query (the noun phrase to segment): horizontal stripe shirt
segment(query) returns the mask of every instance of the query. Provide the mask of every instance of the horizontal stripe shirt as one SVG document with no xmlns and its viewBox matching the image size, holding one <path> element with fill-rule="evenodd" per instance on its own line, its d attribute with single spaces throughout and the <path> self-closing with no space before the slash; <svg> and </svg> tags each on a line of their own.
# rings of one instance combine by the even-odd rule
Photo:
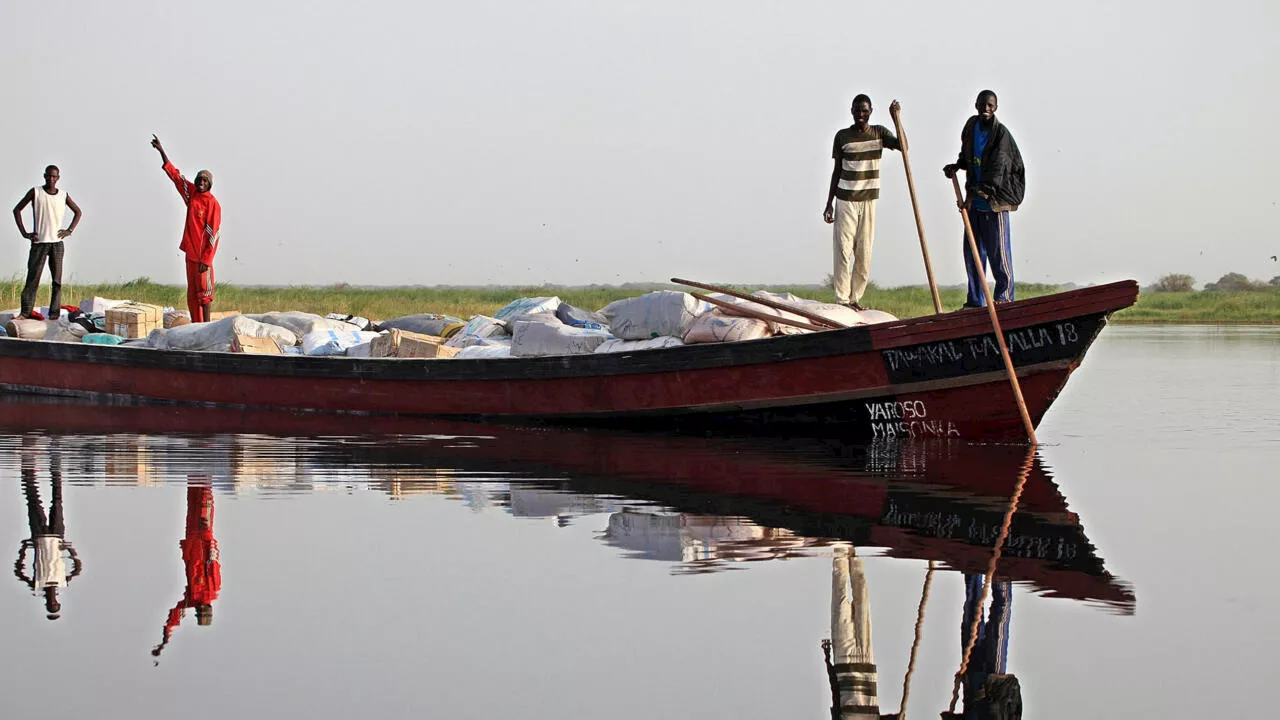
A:
<svg viewBox="0 0 1280 720">
<path fill-rule="evenodd" d="M 880 162 L 883 148 L 900 149 L 899 140 L 886 127 L 872 124 L 863 132 L 859 132 L 854 125 L 840 130 L 835 135 L 832 153 L 832 158 L 841 161 L 840 177 L 836 190 L 836 198 L 852 202 L 878 199 L 880 184 Z"/>
</svg>

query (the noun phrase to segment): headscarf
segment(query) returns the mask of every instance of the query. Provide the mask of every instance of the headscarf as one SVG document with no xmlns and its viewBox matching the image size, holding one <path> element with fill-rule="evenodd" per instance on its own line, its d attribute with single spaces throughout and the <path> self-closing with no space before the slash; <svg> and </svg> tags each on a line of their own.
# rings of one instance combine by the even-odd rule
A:
<svg viewBox="0 0 1280 720">
<path fill-rule="evenodd" d="M 197 180 L 201 174 L 208 176 L 210 189 L 211 190 L 213 186 L 213 176 L 211 172 L 207 170 L 203 169 L 196 172 L 196 178 Z"/>
</svg>

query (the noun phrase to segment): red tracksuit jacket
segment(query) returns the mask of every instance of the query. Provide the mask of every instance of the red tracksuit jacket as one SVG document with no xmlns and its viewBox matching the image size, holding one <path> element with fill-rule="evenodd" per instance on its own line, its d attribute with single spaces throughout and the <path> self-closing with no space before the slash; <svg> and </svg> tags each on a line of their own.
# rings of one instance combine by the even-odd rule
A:
<svg viewBox="0 0 1280 720">
<path fill-rule="evenodd" d="M 180 249 L 184 251 L 187 261 L 212 266 L 220 235 L 221 211 L 220 204 L 211 192 L 197 193 L 194 184 L 186 179 L 171 162 L 166 162 L 163 169 L 172 181 L 186 205 L 187 209 Z"/>
</svg>

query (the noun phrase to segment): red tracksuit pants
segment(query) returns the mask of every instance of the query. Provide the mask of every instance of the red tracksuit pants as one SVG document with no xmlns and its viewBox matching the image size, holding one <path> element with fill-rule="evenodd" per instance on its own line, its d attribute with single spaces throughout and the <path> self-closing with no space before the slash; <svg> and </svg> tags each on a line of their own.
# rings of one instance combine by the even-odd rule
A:
<svg viewBox="0 0 1280 720">
<path fill-rule="evenodd" d="M 199 263 L 187 260 L 186 265 L 186 272 L 188 289 L 187 296 L 188 307 L 192 322 L 206 322 L 210 319 L 204 316 L 204 306 L 212 303 L 214 292 L 214 272 L 211 264 L 208 270 L 201 272 L 199 268 Z"/>
</svg>

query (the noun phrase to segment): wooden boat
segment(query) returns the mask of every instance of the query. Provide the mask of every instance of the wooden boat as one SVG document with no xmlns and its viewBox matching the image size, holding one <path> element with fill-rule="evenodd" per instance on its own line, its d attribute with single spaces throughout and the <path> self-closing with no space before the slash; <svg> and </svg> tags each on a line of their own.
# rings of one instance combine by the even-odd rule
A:
<svg viewBox="0 0 1280 720">
<path fill-rule="evenodd" d="M 1038 457 L 1028 465 L 1028 449 L 1005 445 L 979 445 L 941 440 L 861 446 L 835 440 L 776 438 L 714 438 L 594 430 L 579 431 L 373 415 L 356 424 L 339 415 L 228 408 L 187 408 L 164 406 L 110 406 L 46 398 L 0 398 L 0 432 L 99 436 L 128 433 L 128 443 L 92 441 L 103 453 L 139 454 L 178 467 L 188 463 L 180 445 L 165 438 L 146 449 L 147 435 L 190 435 L 198 440 L 190 463 L 209 464 L 213 436 L 223 436 L 235 456 L 235 436 L 292 438 L 291 443 L 259 442 L 253 446 L 271 452 L 305 451 L 306 472 L 342 476 L 352 466 L 397 476 L 402 486 L 417 468 L 428 487 L 438 487 L 442 477 L 497 478 L 512 485 L 641 501 L 688 514 L 743 517 L 763 527 L 783 529 L 803 538 L 839 540 L 881 549 L 889 556 L 942 562 L 944 568 L 980 574 L 986 571 L 995 541 L 1021 472 L 1028 471 L 999 565 L 1000 576 L 1025 583 L 1045 595 L 1099 603 L 1124 614 L 1134 611 L 1133 589 L 1107 571 L 1074 512 Z M 260 468 L 268 458 L 230 458 L 221 465 Z M 138 467 L 133 457 L 113 457 L 116 467 Z"/>
<path fill-rule="evenodd" d="M 511 359 L 386 359 L 273 356 L 150 350 L 137 347 L 10 340 L 0 343 L 0 391 L 70 395 L 98 399 L 478 419 L 508 423 L 554 423 L 666 429 L 712 429 L 797 436 L 834 434 L 844 438 L 949 437 L 984 440 L 1023 439 L 1024 431 L 986 310 L 975 309 L 873 325 L 734 343 L 695 345 L 642 352 Z M 1112 313 L 1136 302 L 1137 283 L 1125 281 L 1000 305 L 999 315 L 1033 424 L 1040 421 Z"/>
</svg>

